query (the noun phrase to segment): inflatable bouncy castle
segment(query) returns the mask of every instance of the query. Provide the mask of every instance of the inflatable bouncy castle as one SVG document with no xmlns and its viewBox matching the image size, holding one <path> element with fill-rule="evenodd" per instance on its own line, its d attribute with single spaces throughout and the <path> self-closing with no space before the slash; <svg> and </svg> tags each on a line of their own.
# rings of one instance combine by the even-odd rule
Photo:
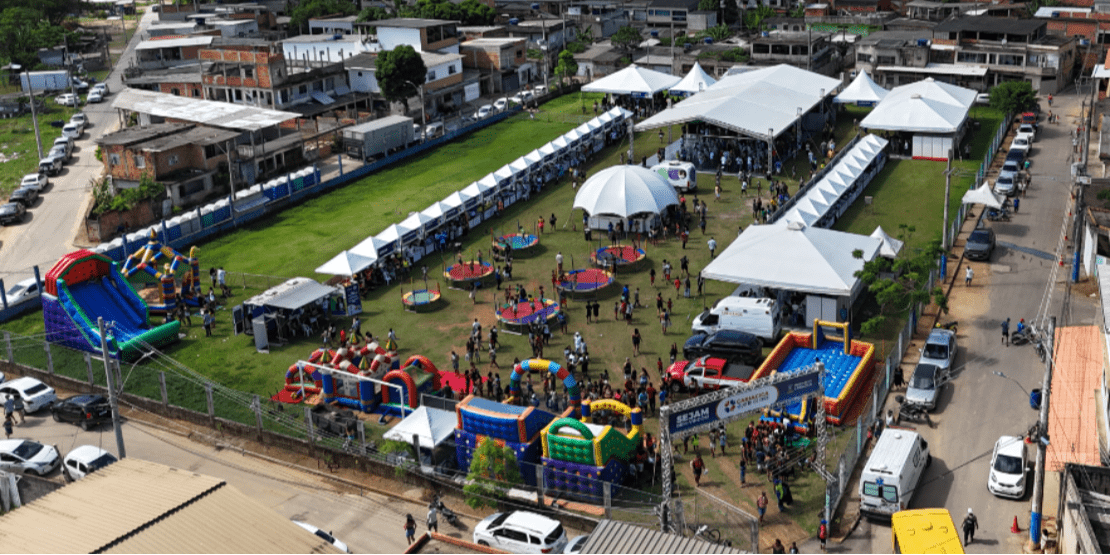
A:
<svg viewBox="0 0 1110 555">
<path fill-rule="evenodd" d="M 196 255 L 197 247 L 192 247 L 187 258 L 171 247 L 158 242 L 156 233 L 152 228 L 148 242 L 125 260 L 120 272 L 129 280 L 139 272 L 144 272 L 160 282 L 162 303 L 147 303 L 150 314 L 163 315 L 176 309 L 180 302 L 190 307 L 198 307 L 202 306 L 203 294 L 201 290 L 199 262 Z M 175 277 L 182 263 L 186 266 L 181 280 L 180 292 L 177 288 Z M 160 264 L 163 270 L 158 270 Z"/>
<path fill-rule="evenodd" d="M 455 406 L 458 422 L 455 432 L 456 456 L 459 468 L 464 472 L 469 472 L 474 450 L 484 441 L 493 441 L 509 447 L 515 453 L 524 483 L 537 487 L 535 465 L 539 465 L 541 452 L 540 443 L 541 432 L 556 416 L 533 407 L 523 407 L 500 403 L 471 395 Z"/>
<path fill-rule="evenodd" d="M 420 394 L 436 394 L 441 388 L 441 378 L 438 369 L 425 357 L 417 355 L 409 358 L 400 368 L 391 370 L 383 375 L 381 380 L 401 387 L 399 392 L 397 388 L 381 386 L 381 403 L 380 407 L 383 412 L 405 416 L 420 405 Z"/>
<path fill-rule="evenodd" d="M 574 497 L 599 498 L 603 495 L 603 483 L 622 484 L 636 449 L 640 443 L 643 420 L 641 411 L 615 400 L 605 399 L 581 404 L 581 420 L 565 416 L 555 420 L 542 431 L 543 462 L 545 487 Z M 630 429 L 625 433 L 612 425 L 622 424 L 624 420 L 631 420 Z"/>
</svg>

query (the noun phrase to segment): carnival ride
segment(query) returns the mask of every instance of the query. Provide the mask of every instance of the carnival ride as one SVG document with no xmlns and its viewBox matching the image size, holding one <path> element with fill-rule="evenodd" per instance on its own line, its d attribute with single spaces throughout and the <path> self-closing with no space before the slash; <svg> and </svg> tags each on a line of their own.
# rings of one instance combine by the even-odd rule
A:
<svg viewBox="0 0 1110 555">
<path fill-rule="evenodd" d="M 597 266 L 607 268 L 617 269 L 618 268 L 629 268 L 637 265 L 642 261 L 646 259 L 646 252 L 642 248 L 626 245 L 611 245 L 596 249 L 590 255 L 591 262 Z"/>
<path fill-rule="evenodd" d="M 615 280 L 612 272 L 600 268 L 572 269 L 558 277 L 557 289 L 571 296 L 593 295 L 613 284 Z"/>
<path fill-rule="evenodd" d="M 497 317 L 503 329 L 512 332 L 520 333 L 530 325 L 534 323 L 543 323 L 556 318 L 561 310 L 560 304 L 554 300 L 545 298 L 518 302 L 514 301 L 509 303 L 499 305 L 497 309 Z"/>
</svg>

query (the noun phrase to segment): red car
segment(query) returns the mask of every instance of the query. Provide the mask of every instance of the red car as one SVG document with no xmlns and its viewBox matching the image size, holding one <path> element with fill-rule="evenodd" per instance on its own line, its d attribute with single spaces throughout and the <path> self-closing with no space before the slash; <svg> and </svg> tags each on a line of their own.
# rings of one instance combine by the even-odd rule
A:
<svg viewBox="0 0 1110 555">
<path fill-rule="evenodd" d="M 704 356 L 694 361 L 679 361 L 669 366 L 666 371 L 667 375 L 670 379 L 672 392 L 686 391 L 694 387 L 695 382 L 699 390 L 715 390 L 720 388 L 740 385 L 748 382 L 755 371 L 756 367 L 738 362 L 730 362 L 723 358 Z"/>
</svg>

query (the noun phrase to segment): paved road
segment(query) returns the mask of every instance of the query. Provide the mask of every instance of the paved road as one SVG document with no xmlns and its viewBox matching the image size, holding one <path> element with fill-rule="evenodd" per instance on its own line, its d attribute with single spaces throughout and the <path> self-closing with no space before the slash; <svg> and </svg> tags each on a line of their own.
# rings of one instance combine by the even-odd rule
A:
<svg viewBox="0 0 1110 555">
<path fill-rule="evenodd" d="M 113 70 L 107 81 L 113 94 L 107 97 L 103 103 L 87 105 L 83 108 L 91 125 L 77 142 L 73 157 L 60 174 L 51 178 L 51 186 L 36 206 L 28 211 L 29 216 L 23 224 L 0 229 L 0 276 L 8 285 L 32 275 L 33 266 L 38 265 L 43 274 L 65 254 L 75 249 L 75 238 L 84 238 L 84 216 L 91 204 L 91 180 L 101 174 L 103 166 L 94 156 L 96 138 L 117 128 L 118 116 L 110 106 L 116 92 L 122 89 L 121 72 Z M 141 34 L 135 32 L 122 57 L 123 64 L 117 63 L 115 67 L 123 67 L 132 56 Z M 144 29 L 155 20 L 155 12 L 146 12 L 139 24 Z M 48 114 L 40 120 L 40 126 L 46 126 L 55 115 Z M 53 105 L 53 100 L 49 97 L 46 102 Z"/>
<path fill-rule="evenodd" d="M 974 543 L 966 548 L 967 553 L 1021 552 L 1029 519 L 1035 450 L 1028 448 L 1030 467 L 1025 497 L 1019 501 L 998 498 L 986 490 L 991 450 L 1000 435 L 1023 435 L 1039 416 L 1029 405 L 1024 390 L 1040 387 L 1044 368 L 1030 346 L 1002 346 L 999 325 L 1004 318 L 1032 320 L 1045 294 L 1053 262 L 1044 258 L 1042 252 L 1055 253 L 1071 182 L 1068 158 L 1072 150 L 1071 135 L 1081 99 L 1074 94 L 1055 96 L 1054 112 L 1064 114 L 1059 125 L 1044 125 L 1032 154 L 1032 184 L 1011 223 L 991 223 L 1000 243 L 990 263 L 971 263 L 976 274 L 971 287 L 965 287 L 961 278 L 951 292 L 949 317 L 960 321 L 958 374 L 942 393 L 934 419 L 936 428 L 916 427 L 929 442 L 934 460 L 924 479 L 922 489 L 912 502 L 911 508 L 944 507 L 950 510 L 958 526 L 969 508 L 973 508 L 981 524 Z M 891 553 L 890 526 L 864 521 L 842 545 L 830 546 L 834 552 Z M 1072 297 L 1070 326 L 1096 323 L 1097 304 L 1089 299 Z M 1064 280 L 1071 268 L 1062 268 L 1054 285 L 1050 315 L 1060 316 Z M 1016 515 L 1024 533 L 1012 534 L 1009 529 Z M 991 374 L 1001 370 L 1019 384 Z M 1055 495 L 1046 495 L 1046 501 L 1054 502 Z M 1054 505 L 1045 514 L 1055 513 Z M 956 270 L 962 277 L 963 265 Z"/>
</svg>

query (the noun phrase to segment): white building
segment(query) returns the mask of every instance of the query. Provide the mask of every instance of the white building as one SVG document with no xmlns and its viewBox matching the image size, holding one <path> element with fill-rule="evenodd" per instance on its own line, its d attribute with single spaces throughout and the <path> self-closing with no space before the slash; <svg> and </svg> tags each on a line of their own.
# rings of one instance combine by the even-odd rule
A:
<svg viewBox="0 0 1110 555">
<path fill-rule="evenodd" d="M 342 36 L 328 35 L 301 35 L 283 40 L 282 45 L 285 58 L 293 65 L 306 62 L 313 63 L 330 63 L 341 62 L 358 54 L 379 51 L 378 45 L 361 36 L 355 35 Z"/>
</svg>

